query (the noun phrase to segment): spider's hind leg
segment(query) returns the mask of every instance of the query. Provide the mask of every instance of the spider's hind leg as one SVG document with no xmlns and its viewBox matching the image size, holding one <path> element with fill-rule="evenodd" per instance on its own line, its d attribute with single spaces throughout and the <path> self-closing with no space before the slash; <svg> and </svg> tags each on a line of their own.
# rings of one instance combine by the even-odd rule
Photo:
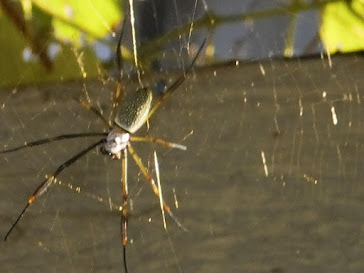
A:
<svg viewBox="0 0 364 273">
<path fill-rule="evenodd" d="M 152 188 L 153 191 L 158 198 L 158 199 L 162 198 L 160 197 L 160 192 L 157 185 L 149 172 L 142 162 L 140 158 L 132 147 L 131 145 L 128 145 L 127 149 L 140 169 Z M 163 207 L 164 211 L 169 214 L 169 215 L 174 221 L 182 230 L 187 231 L 187 228 L 182 225 L 182 224 L 172 212 L 170 208 L 163 199 L 162 199 Z"/>
</svg>

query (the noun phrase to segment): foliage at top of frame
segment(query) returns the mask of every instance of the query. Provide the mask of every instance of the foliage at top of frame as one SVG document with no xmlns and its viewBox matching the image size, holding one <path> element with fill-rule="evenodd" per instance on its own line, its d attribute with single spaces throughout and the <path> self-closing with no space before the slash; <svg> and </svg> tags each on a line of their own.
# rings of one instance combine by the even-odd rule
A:
<svg viewBox="0 0 364 273">
<path fill-rule="evenodd" d="M 323 41 L 327 51 L 331 53 L 340 52 L 350 52 L 362 50 L 364 49 L 364 0 L 354 0 L 352 1 L 340 1 L 328 4 L 323 9 L 321 15 L 322 21 L 320 31 L 321 40 Z"/>
<path fill-rule="evenodd" d="M 22 0 L 18 1 L 10 0 L 0 0 L 0 65 L 0 87 L 13 86 L 77 79 L 88 77 L 94 78 L 99 75 L 100 63 L 92 44 L 103 44 L 112 54 L 114 45 L 110 40 L 117 26 L 123 20 L 123 0 Z M 238 23 L 248 20 L 273 19 L 278 16 L 289 16 L 293 19 L 306 10 L 315 10 L 321 14 L 320 37 L 327 51 L 331 53 L 364 50 L 364 0 L 327 0 L 308 2 L 301 0 L 293 0 L 286 8 L 275 8 L 243 14 L 223 16 L 207 12 L 205 16 L 194 22 L 194 29 L 204 28 L 213 29 L 229 23 Z M 159 51 L 163 44 L 190 32 L 190 23 L 155 39 L 149 43 L 142 46 L 138 52 L 143 61 L 157 59 Z M 293 52 L 296 27 L 294 19 L 287 39 L 286 48 Z"/>
<path fill-rule="evenodd" d="M 91 49 L 90 44 L 97 42 L 111 45 L 107 37 L 111 34 L 122 19 L 122 0 L 89 0 L 85 1 L 75 0 L 26 0 L 19 1 L 5 0 L 0 0 L 0 59 L 0 87 L 9 86 L 20 84 L 25 85 L 30 83 L 77 79 L 87 76 L 95 78 L 98 74 L 98 59 L 95 52 Z"/>
</svg>

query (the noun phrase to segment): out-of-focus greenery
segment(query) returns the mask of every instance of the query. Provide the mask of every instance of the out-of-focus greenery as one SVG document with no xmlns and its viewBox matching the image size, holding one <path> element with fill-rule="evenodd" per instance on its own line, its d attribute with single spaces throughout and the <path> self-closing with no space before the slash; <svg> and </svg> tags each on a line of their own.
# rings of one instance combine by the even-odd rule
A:
<svg viewBox="0 0 364 273">
<path fill-rule="evenodd" d="M 352 1 L 340 1 L 326 5 L 323 9 L 321 15 L 322 20 L 320 32 L 321 39 L 322 39 L 328 52 L 332 53 L 339 52 L 350 52 L 362 50 L 364 49 L 364 1 L 360 0 L 354 0 Z"/>
<path fill-rule="evenodd" d="M 115 28 L 116 24 L 120 22 L 122 15 L 121 10 L 122 8 L 120 0 L 105 0 L 101 1 L 93 0 L 84 1 L 76 0 L 52 0 L 50 5 L 50 0 L 27 0 L 30 2 L 48 16 L 52 18 L 50 23 L 54 30 L 53 34 L 55 38 L 63 41 L 67 41 L 77 47 L 82 46 L 85 41 L 103 40 L 106 36 L 111 34 Z"/>
<path fill-rule="evenodd" d="M 95 51 L 95 43 L 102 43 L 111 53 L 115 51 L 115 45 L 112 41 L 120 30 L 120 24 L 124 18 L 123 9 L 124 5 L 123 0 L 40 0 L 0 0 L 0 87 L 24 85 L 34 83 L 76 79 L 84 77 L 95 77 L 103 73 L 104 68 L 110 64 L 111 60 L 102 64 Z M 316 43 L 322 43 L 328 53 L 357 51 L 364 49 L 364 0 L 327 0 L 315 1 L 293 0 L 287 6 L 242 14 L 224 15 L 215 14 L 207 10 L 205 15 L 194 22 L 194 30 L 210 28 L 212 34 L 214 29 L 227 24 L 264 19 L 273 19 L 280 16 L 287 16 L 291 19 L 285 34 L 285 56 L 292 56 L 294 52 L 294 43 L 298 26 L 296 17 L 306 11 L 311 10 L 319 12 L 321 16 L 321 20 Z M 160 49 L 168 42 L 190 32 L 191 24 L 186 24 L 159 37 L 140 47 L 138 56 L 145 67 L 154 60 L 159 58 L 161 54 Z"/>
<path fill-rule="evenodd" d="M 6 0 L 0 0 L 0 86 L 6 86 L 23 85 L 31 83 L 76 79 L 84 77 L 96 77 L 100 72 L 99 60 L 91 46 L 96 42 L 101 42 L 111 47 L 110 38 L 123 18 L 122 5 L 122 0 L 51 0 L 24 0 L 20 1 Z"/>
</svg>

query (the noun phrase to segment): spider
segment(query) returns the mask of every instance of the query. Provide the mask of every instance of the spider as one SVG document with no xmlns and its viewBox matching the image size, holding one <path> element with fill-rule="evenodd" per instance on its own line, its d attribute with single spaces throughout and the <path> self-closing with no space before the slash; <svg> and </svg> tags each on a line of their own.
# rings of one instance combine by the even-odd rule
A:
<svg viewBox="0 0 364 273">
<path fill-rule="evenodd" d="M 122 241 L 124 270 L 127 273 L 128 269 L 126 261 L 126 247 L 128 239 L 127 235 L 128 217 L 128 212 L 127 208 L 128 202 L 127 160 L 129 152 L 147 181 L 148 181 L 154 193 L 160 199 L 162 214 L 165 212 L 175 221 L 178 226 L 183 227 L 161 196 L 161 192 L 151 175 L 143 163 L 141 159 L 132 147 L 131 142 L 135 141 L 144 142 L 154 142 L 168 147 L 186 150 L 186 146 L 162 140 L 157 138 L 132 136 L 155 112 L 162 104 L 168 96 L 182 84 L 194 66 L 197 59 L 205 44 L 206 40 L 205 38 L 195 56 L 183 75 L 182 75 L 170 85 L 153 106 L 152 105 L 153 94 L 151 89 L 146 87 L 141 87 L 134 92 L 124 94 L 121 84 L 121 73 L 119 73 L 118 82 L 113 98 L 113 105 L 109 121 L 94 107 L 86 102 L 77 99 L 82 106 L 95 113 L 105 124 L 109 129 L 109 133 L 90 133 L 64 134 L 27 143 L 17 147 L 0 151 L 0 154 L 11 153 L 25 148 L 32 147 L 66 139 L 70 139 L 88 137 L 103 137 L 101 139 L 74 155 L 62 164 L 48 177 L 43 180 L 36 188 L 25 206 L 11 226 L 5 236 L 3 241 L 7 241 L 9 236 L 32 203 L 48 190 L 52 183 L 61 172 L 98 146 L 102 153 L 110 156 L 114 159 L 122 159 L 122 196 L 121 219 L 121 237 Z M 122 65 L 121 44 L 125 22 L 124 22 L 117 45 L 116 58 L 119 72 L 122 72 Z M 159 171 L 156 170 L 158 180 L 158 175 Z"/>
</svg>

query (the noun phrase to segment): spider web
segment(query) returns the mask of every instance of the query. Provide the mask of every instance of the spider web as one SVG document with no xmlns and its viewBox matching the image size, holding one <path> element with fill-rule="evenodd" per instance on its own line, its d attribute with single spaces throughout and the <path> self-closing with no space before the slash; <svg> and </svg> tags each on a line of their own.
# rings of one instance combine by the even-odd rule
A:
<svg viewBox="0 0 364 273">
<path fill-rule="evenodd" d="M 190 232 L 181 231 L 168 217 L 168 232 L 163 231 L 158 202 L 130 157 L 128 173 L 132 209 L 129 224 L 128 264 L 130 272 L 284 272 L 336 272 L 357 272 L 363 269 L 362 201 L 363 187 L 361 183 L 364 147 L 363 120 L 364 81 L 362 75 L 364 63 L 360 55 L 327 56 L 287 60 L 275 60 L 268 57 L 279 55 L 281 46 L 269 39 L 254 25 L 254 40 L 261 46 L 254 56 L 258 58 L 265 51 L 266 61 L 242 62 L 199 69 L 174 93 L 151 119 L 149 128 L 143 127 L 136 135 L 148 135 L 187 145 L 188 151 L 171 150 L 155 145 L 138 143 L 133 146 L 154 175 L 153 150 L 158 152 L 164 197 Z M 121 202 L 121 162 L 108 159 L 95 150 L 62 173 L 57 184 L 33 204 L 1 250 L 0 269 L 5 272 L 37 272 L 41 271 L 68 272 L 120 272 L 122 268 L 119 206 Z M 2 146 L 10 147 L 41 138 L 66 133 L 104 131 L 103 125 L 95 116 L 75 103 L 72 96 L 86 91 L 94 106 L 108 114 L 112 85 L 88 78 L 83 82 L 57 83 L 51 86 L 15 88 L 1 93 Z M 3 155 L 0 161 L 1 181 L 0 185 L 2 220 L 1 235 L 5 233 L 37 184 L 60 164 L 97 139 L 87 139 L 60 142 Z M 216 55 L 222 59 L 249 57 L 251 44 L 240 42 L 250 35 L 235 31 L 238 25 L 220 27 L 213 33 Z M 205 1 L 203 6 L 209 10 L 222 9 L 214 1 Z M 178 2 L 171 1 L 178 18 L 183 16 Z M 223 41 L 229 27 L 231 35 L 228 51 Z M 167 81 L 175 79 L 182 73 L 178 71 L 167 75 Z M 133 84 L 127 79 L 124 83 L 132 90 Z M 179 39 L 184 47 L 187 37 Z"/>
</svg>

